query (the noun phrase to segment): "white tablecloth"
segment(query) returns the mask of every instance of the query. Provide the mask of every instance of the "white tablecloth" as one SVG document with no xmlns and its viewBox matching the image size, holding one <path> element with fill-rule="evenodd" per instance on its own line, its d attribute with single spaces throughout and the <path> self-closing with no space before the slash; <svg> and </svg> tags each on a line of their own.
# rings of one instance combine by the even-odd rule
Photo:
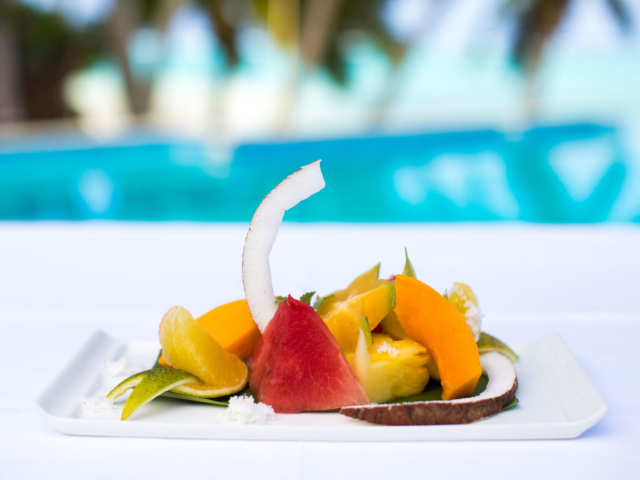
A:
<svg viewBox="0 0 640 480">
<path fill-rule="evenodd" d="M 58 433 L 39 417 L 31 402 L 97 327 L 123 339 L 156 340 L 158 320 L 171 305 L 181 304 L 197 315 L 218 304 L 242 297 L 241 254 L 246 225 L 0 223 L 0 363 L 4 370 L 0 398 L 0 478 L 258 478 L 262 479 L 459 478 L 640 478 L 640 228 L 629 226 L 558 227 L 523 225 L 285 225 L 270 258 L 276 293 L 297 295 L 313 289 L 322 294 L 346 285 L 354 276 L 381 261 L 384 277 L 402 270 L 406 245 L 419 277 L 441 291 L 456 280 L 473 286 L 486 315 L 483 328 L 507 341 L 531 341 L 553 329 L 560 333 L 608 404 L 610 410 L 601 422 L 578 439 L 565 441 L 378 443 L 331 443 L 222 441 L 72 437 Z"/>
</svg>

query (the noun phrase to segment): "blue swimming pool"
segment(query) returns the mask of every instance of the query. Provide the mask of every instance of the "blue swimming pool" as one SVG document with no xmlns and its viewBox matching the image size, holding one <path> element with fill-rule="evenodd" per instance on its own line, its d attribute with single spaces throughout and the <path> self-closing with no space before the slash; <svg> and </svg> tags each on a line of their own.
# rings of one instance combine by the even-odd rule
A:
<svg viewBox="0 0 640 480">
<path fill-rule="evenodd" d="M 32 144 L 0 145 L 0 220 L 69 220 L 102 219 L 155 221 L 176 220 L 201 221 L 247 221 L 264 195 L 284 177 L 301 166 L 321 157 L 327 188 L 286 215 L 292 221 L 385 222 L 443 222 L 516 220 L 547 223 L 640 222 L 640 164 L 627 150 L 618 129 L 593 125 L 575 125 L 559 127 L 536 128 L 517 135 L 490 130 L 297 142 L 279 142 L 241 145 L 229 151 L 197 143 L 152 140 L 114 145 L 86 144 L 69 148 L 62 141 L 53 148 Z"/>
</svg>

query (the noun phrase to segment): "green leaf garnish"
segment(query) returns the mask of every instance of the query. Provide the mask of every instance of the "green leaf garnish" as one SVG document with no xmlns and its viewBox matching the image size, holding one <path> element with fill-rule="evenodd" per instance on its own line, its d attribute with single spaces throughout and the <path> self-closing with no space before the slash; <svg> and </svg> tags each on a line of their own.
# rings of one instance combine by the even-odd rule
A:
<svg viewBox="0 0 640 480">
<path fill-rule="evenodd" d="M 334 294 L 332 294 L 322 297 L 318 297 L 316 301 L 314 302 L 313 307 L 316 310 L 320 309 L 323 304 L 330 298 L 334 297 Z"/>
<path fill-rule="evenodd" d="M 279 305 L 288 297 L 280 296 L 276 296 L 275 302 L 275 305 Z"/>
<path fill-rule="evenodd" d="M 308 305 L 312 304 L 311 303 L 311 301 L 316 292 L 314 291 L 310 292 L 308 292 L 304 294 L 300 297 L 300 301 L 305 303 Z"/>
<path fill-rule="evenodd" d="M 510 403 L 506 405 L 503 409 L 504 410 L 514 407 L 517 405 L 518 405 L 519 401 L 517 397 L 514 397 Z"/>
<path fill-rule="evenodd" d="M 215 400 L 206 398 L 197 397 L 189 395 L 171 392 L 166 392 L 161 395 L 163 397 L 171 398 L 179 400 L 195 402 L 208 404 L 216 406 L 228 406 L 229 400 L 232 396 L 240 396 L 244 395 L 254 397 L 253 393 L 248 386 L 242 390 L 234 394 L 216 398 Z"/>
<path fill-rule="evenodd" d="M 164 397 L 195 402 L 209 404 L 217 406 L 228 406 L 228 401 L 211 400 L 211 399 L 195 397 L 183 394 L 176 393 L 168 391 L 162 394 L 161 396 Z"/>
<path fill-rule="evenodd" d="M 484 332 L 481 332 L 480 337 L 477 343 L 480 354 L 491 351 L 497 351 L 503 354 L 509 358 L 513 363 L 517 362 L 519 359 L 518 355 L 509 347 L 505 343 L 494 337 Z"/>
<path fill-rule="evenodd" d="M 405 246 L 405 265 L 403 270 L 403 274 L 412 278 L 417 278 L 414 268 L 409 259 L 407 249 Z"/>
</svg>

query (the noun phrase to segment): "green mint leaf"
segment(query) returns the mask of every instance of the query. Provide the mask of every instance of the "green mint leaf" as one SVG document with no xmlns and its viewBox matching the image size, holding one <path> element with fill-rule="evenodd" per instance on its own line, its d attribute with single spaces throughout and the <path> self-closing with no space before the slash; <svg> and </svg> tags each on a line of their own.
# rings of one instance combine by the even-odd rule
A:
<svg viewBox="0 0 640 480">
<path fill-rule="evenodd" d="M 405 248 L 405 257 L 406 259 L 403 274 L 412 278 L 417 278 L 414 268 L 409 259 L 408 254 L 406 247 Z"/>
<path fill-rule="evenodd" d="M 279 305 L 288 297 L 281 296 L 277 296 L 274 303 L 276 304 L 274 305 Z"/>
<path fill-rule="evenodd" d="M 310 292 L 308 292 L 304 294 L 300 297 L 300 301 L 301 301 L 309 305 L 311 304 L 311 301 L 316 292 L 314 291 Z"/>
<path fill-rule="evenodd" d="M 331 294 L 323 297 L 318 297 L 316 301 L 314 302 L 313 307 L 316 311 L 320 309 L 323 304 L 330 298 L 335 297 L 333 296 L 335 295 Z"/>
</svg>

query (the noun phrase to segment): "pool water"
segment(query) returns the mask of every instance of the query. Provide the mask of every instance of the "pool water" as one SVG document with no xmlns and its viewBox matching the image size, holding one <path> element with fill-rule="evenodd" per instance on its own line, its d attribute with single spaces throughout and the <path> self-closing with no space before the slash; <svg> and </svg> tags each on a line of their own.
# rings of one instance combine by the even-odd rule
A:
<svg viewBox="0 0 640 480">
<path fill-rule="evenodd" d="M 516 136 L 492 130 L 300 142 L 248 144 L 229 152 L 198 143 L 163 141 L 108 146 L 91 145 L 78 148 L 5 148 L 0 153 L 0 220 L 70 220 L 101 219 L 149 221 L 181 220 L 196 221 L 248 221 L 262 198 L 283 178 L 303 165 L 320 158 L 328 187 L 288 213 L 286 219 L 296 221 L 377 222 L 445 222 L 517 220 L 547 223 L 640 222 L 640 181 L 638 161 L 628 154 L 618 130 L 590 124 L 532 129 Z"/>
</svg>

